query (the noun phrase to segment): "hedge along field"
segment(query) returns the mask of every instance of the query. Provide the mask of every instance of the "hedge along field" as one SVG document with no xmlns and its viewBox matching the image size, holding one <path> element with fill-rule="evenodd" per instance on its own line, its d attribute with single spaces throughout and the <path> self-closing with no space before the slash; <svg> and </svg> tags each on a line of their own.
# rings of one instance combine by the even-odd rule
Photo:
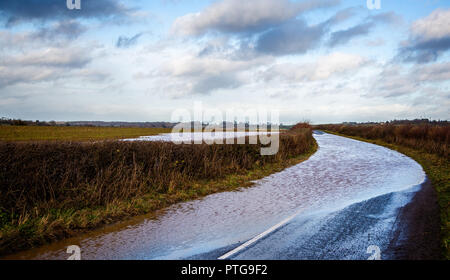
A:
<svg viewBox="0 0 450 280">
<path fill-rule="evenodd" d="M 176 144 L 165 142 L 124 142 L 120 141 L 84 142 L 0 142 L 0 233 L 0 254 L 4 254 L 54 240 L 74 235 L 78 232 L 122 219 L 128 216 L 142 214 L 164 207 L 173 203 L 228 189 L 216 181 L 239 173 L 246 177 L 251 172 L 271 166 L 275 169 L 290 164 L 292 158 L 313 153 L 316 147 L 311 128 L 305 126 L 296 128 L 281 135 L 279 152 L 272 156 L 260 156 L 261 144 L 253 145 L 206 145 Z M 249 175 L 248 179 L 256 179 Z"/>
<path fill-rule="evenodd" d="M 441 126 L 425 124 L 395 124 L 373 125 L 340 125 L 332 124 L 330 125 L 321 125 L 315 126 L 315 128 L 365 141 L 384 146 L 398 151 L 416 160 L 423 168 L 431 182 L 433 187 L 436 191 L 440 210 L 441 228 L 441 235 L 442 253 L 444 258 L 450 259 L 450 162 L 449 158 L 450 142 L 450 125 Z"/>
</svg>

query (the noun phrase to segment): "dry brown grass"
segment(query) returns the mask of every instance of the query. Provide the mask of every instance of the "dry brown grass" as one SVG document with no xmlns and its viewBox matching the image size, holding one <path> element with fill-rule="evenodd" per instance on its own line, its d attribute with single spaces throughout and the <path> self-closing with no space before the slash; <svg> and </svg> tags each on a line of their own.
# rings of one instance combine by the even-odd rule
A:
<svg viewBox="0 0 450 280">
<path fill-rule="evenodd" d="M 410 124 L 394 125 L 396 124 L 370 125 L 350 125 L 331 124 L 327 125 L 319 125 L 315 128 L 337 132 L 345 135 L 362 137 L 363 138 L 375 140 L 376 139 L 382 140 L 387 143 L 400 145 L 415 149 L 422 150 L 434 154 L 448 158 L 449 154 L 450 140 L 450 126 L 439 126 L 423 124 L 414 125 Z"/>
</svg>

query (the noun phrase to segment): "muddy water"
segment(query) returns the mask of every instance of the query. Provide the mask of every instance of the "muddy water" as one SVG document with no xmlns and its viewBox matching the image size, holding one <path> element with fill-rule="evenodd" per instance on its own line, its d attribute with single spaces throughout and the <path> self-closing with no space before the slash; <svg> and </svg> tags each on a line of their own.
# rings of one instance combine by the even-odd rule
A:
<svg viewBox="0 0 450 280">
<path fill-rule="evenodd" d="M 186 258 L 245 241 L 264 231 L 286 217 L 298 212 L 303 216 L 316 211 L 332 211 L 379 195 L 408 189 L 423 182 L 426 177 L 421 167 L 413 160 L 396 152 L 382 147 L 329 134 L 314 134 L 320 148 L 309 160 L 257 181 L 255 186 L 237 191 L 213 194 L 202 199 L 175 205 L 152 216 L 138 217 L 128 222 L 107 227 L 94 232 L 14 255 L 6 258 L 43 259 L 67 259 L 66 247 L 70 245 L 80 245 L 82 259 L 175 259 Z"/>
</svg>

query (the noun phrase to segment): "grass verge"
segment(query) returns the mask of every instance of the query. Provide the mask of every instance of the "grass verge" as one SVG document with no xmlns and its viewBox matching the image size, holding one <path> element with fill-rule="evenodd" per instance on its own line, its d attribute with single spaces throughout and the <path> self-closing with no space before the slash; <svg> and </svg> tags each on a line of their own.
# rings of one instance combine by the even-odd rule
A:
<svg viewBox="0 0 450 280">
<path fill-rule="evenodd" d="M 441 242 L 443 258 L 450 260 L 450 206 L 449 208 L 450 200 L 450 163 L 448 159 L 438 156 L 438 155 L 415 149 L 394 144 L 387 143 L 381 140 L 367 139 L 356 136 L 351 136 L 327 130 L 322 130 L 325 132 L 358 140 L 386 147 L 395 150 L 412 158 L 422 166 L 437 193 L 440 211 L 441 229 Z"/>
</svg>

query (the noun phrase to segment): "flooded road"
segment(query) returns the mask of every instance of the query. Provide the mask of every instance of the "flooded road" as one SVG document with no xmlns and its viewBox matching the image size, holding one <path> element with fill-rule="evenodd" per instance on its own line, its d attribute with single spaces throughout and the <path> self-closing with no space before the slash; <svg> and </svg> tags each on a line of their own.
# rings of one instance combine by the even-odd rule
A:
<svg viewBox="0 0 450 280">
<path fill-rule="evenodd" d="M 153 259 L 218 258 L 285 220 L 281 226 L 260 240 L 228 257 L 247 259 L 330 259 L 367 259 L 366 247 L 373 243 L 383 249 L 388 248 L 391 231 L 396 223 L 396 210 L 407 204 L 425 179 L 425 174 L 419 164 L 404 155 L 383 147 L 338 136 L 321 133 L 314 134 L 320 149 L 309 160 L 257 181 L 253 187 L 231 192 L 212 194 L 202 199 L 174 205 L 154 215 L 135 218 L 128 222 L 106 227 L 100 230 L 7 257 L 14 259 L 67 259 L 66 247 L 70 245 L 80 245 L 82 259 Z"/>
</svg>

